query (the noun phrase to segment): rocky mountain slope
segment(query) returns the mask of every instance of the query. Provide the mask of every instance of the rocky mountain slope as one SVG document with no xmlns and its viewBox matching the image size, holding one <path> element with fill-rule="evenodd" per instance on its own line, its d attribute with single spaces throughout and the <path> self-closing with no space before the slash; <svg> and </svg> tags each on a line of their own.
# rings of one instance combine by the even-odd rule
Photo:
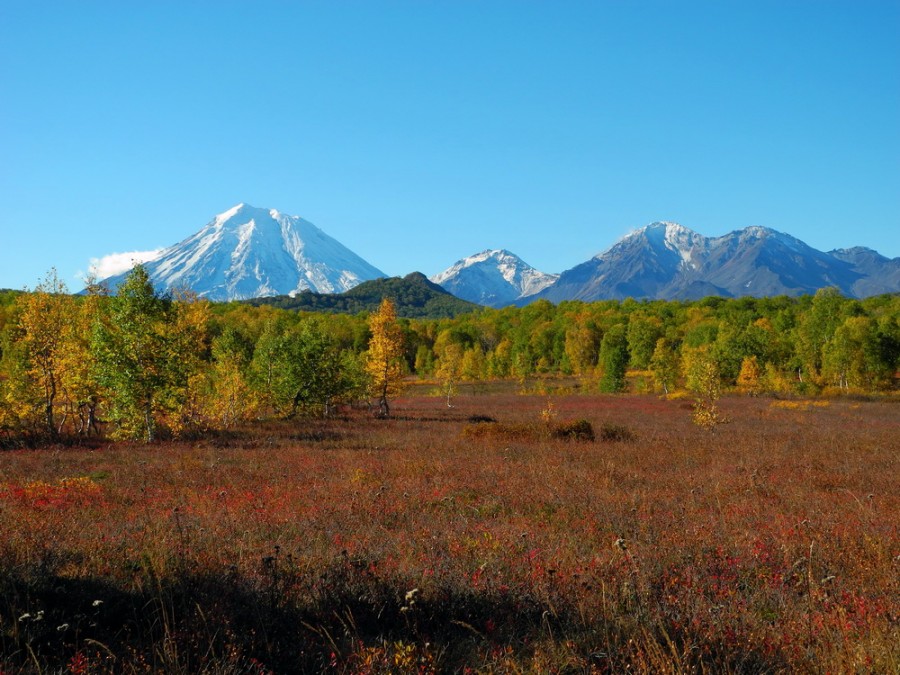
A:
<svg viewBox="0 0 900 675">
<path fill-rule="evenodd" d="M 708 238 L 675 223 L 657 222 L 629 234 L 603 253 L 561 274 L 555 283 L 525 301 L 544 298 L 554 302 L 576 299 L 586 301 L 632 297 L 638 299 L 695 299 L 711 295 L 727 297 L 788 295 L 793 296 L 810 293 L 824 287 L 838 287 L 846 296 L 859 297 L 881 293 L 900 291 L 900 259 L 888 259 L 869 249 L 844 249 L 827 253 L 819 251 L 792 236 L 762 227 L 750 227 L 719 237 Z"/>
</svg>

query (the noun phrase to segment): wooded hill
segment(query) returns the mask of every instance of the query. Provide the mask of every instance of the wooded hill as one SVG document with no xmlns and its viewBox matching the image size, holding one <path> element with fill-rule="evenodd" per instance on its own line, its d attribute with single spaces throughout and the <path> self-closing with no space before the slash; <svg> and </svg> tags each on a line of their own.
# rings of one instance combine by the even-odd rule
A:
<svg viewBox="0 0 900 675">
<path fill-rule="evenodd" d="M 293 296 L 285 295 L 253 299 L 245 302 L 254 306 L 269 305 L 280 309 L 309 312 L 356 314 L 362 312 L 374 312 L 384 298 L 390 298 L 395 304 L 398 316 L 406 318 L 448 318 L 479 309 L 479 305 L 459 299 L 427 279 L 422 273 L 414 272 L 404 277 L 392 277 L 363 282 L 346 292 L 335 294 L 327 294 L 305 291 Z"/>
</svg>

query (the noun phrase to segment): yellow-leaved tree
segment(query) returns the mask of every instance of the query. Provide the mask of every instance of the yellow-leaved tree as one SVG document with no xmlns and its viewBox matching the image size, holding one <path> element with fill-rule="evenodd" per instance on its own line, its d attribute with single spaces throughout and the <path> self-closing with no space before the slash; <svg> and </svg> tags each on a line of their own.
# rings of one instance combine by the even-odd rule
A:
<svg viewBox="0 0 900 675">
<path fill-rule="evenodd" d="M 753 396 L 758 395 L 761 389 L 761 380 L 762 372 L 758 363 L 757 357 L 755 355 L 743 358 L 740 371 L 736 381 L 738 387 L 741 391 Z"/>
<path fill-rule="evenodd" d="M 35 395 L 27 397 L 40 406 L 44 429 L 52 436 L 58 433 L 58 412 L 57 397 L 60 392 L 61 366 L 63 346 L 74 303 L 64 283 L 60 281 L 54 268 L 49 272 L 45 279 L 32 293 L 22 295 L 19 300 L 21 306 L 20 325 L 22 333 L 21 339 L 26 365 L 23 371 Z"/>
<path fill-rule="evenodd" d="M 174 435 L 178 436 L 190 429 L 202 427 L 204 386 L 206 381 L 204 356 L 209 346 L 209 323 L 211 312 L 209 301 L 186 289 L 178 289 L 174 291 L 165 330 L 167 347 L 169 354 L 169 372 L 168 385 L 165 390 L 165 422 Z"/>
<path fill-rule="evenodd" d="M 366 367 L 372 393 L 378 400 L 378 415 L 387 418 L 390 414 L 388 399 L 397 396 L 402 389 L 404 340 L 403 330 L 397 320 L 395 304 L 390 299 L 384 298 L 377 312 L 370 317 L 369 324 L 371 335 L 368 347 Z"/>
<path fill-rule="evenodd" d="M 102 397 L 102 388 L 97 376 L 97 368 L 91 348 L 92 336 L 95 325 L 102 317 L 101 304 L 106 293 L 106 289 L 97 284 L 93 277 L 86 279 L 87 296 L 78 300 L 74 307 L 65 331 L 60 361 L 61 369 L 61 377 L 60 382 L 66 407 L 65 414 L 71 416 L 74 422 L 74 432 L 80 435 L 100 434 L 97 413 Z"/>
<path fill-rule="evenodd" d="M 458 342 L 453 341 L 451 331 L 445 330 L 440 333 L 434 343 L 434 352 L 437 356 L 438 364 L 435 375 L 442 383 L 445 389 L 447 406 L 452 407 L 451 399 L 457 382 L 461 378 L 464 353 L 464 346 Z"/>
<path fill-rule="evenodd" d="M 719 410 L 718 403 L 721 393 L 721 380 L 718 362 L 708 348 L 686 348 L 683 353 L 684 369 L 686 376 L 686 387 L 695 395 L 693 422 L 702 428 L 712 430 L 718 425 L 728 421 L 726 417 Z"/>
</svg>

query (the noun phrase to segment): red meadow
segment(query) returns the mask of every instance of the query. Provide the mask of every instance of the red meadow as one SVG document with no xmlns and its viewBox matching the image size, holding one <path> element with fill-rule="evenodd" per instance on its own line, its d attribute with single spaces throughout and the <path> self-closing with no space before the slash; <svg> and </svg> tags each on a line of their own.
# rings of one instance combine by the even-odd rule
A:
<svg viewBox="0 0 900 675">
<path fill-rule="evenodd" d="M 900 661 L 900 494 L 897 481 L 900 428 L 896 402 L 842 400 L 782 401 L 761 397 L 724 397 L 719 404 L 728 422 L 706 431 L 693 423 L 685 402 L 647 396 L 464 394 L 449 409 L 442 397 L 409 396 L 395 400 L 389 420 L 348 408 L 336 419 L 267 422 L 188 441 L 78 445 L 2 452 L 0 469 L 0 673 L 145 673 L 713 672 L 722 673 L 835 672 L 897 672 Z M 552 433 L 574 421 L 588 422 L 596 438 Z"/>
</svg>

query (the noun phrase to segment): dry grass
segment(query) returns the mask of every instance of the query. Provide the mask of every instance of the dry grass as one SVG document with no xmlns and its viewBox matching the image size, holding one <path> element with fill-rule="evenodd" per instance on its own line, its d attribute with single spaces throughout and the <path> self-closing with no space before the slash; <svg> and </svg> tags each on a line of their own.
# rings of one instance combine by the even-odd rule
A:
<svg viewBox="0 0 900 675">
<path fill-rule="evenodd" d="M 830 406 L 773 407 L 766 398 L 723 398 L 722 410 L 733 422 L 710 433 L 694 427 L 682 402 L 635 396 L 559 396 L 553 402 L 561 419 L 587 420 L 597 429 L 619 428 L 633 432 L 628 442 L 575 443 L 548 435 L 463 433 L 473 415 L 489 416 L 512 430 L 540 423 L 547 396 L 458 395 L 451 410 L 439 398 L 415 397 L 396 402 L 396 418 L 379 422 L 354 411 L 342 420 L 269 424 L 197 442 L 19 450 L 0 453 L 0 672 L 164 672 L 168 673 L 365 672 L 897 672 L 900 667 L 900 492 L 897 479 L 900 420 L 896 403 L 831 401 Z"/>
</svg>

